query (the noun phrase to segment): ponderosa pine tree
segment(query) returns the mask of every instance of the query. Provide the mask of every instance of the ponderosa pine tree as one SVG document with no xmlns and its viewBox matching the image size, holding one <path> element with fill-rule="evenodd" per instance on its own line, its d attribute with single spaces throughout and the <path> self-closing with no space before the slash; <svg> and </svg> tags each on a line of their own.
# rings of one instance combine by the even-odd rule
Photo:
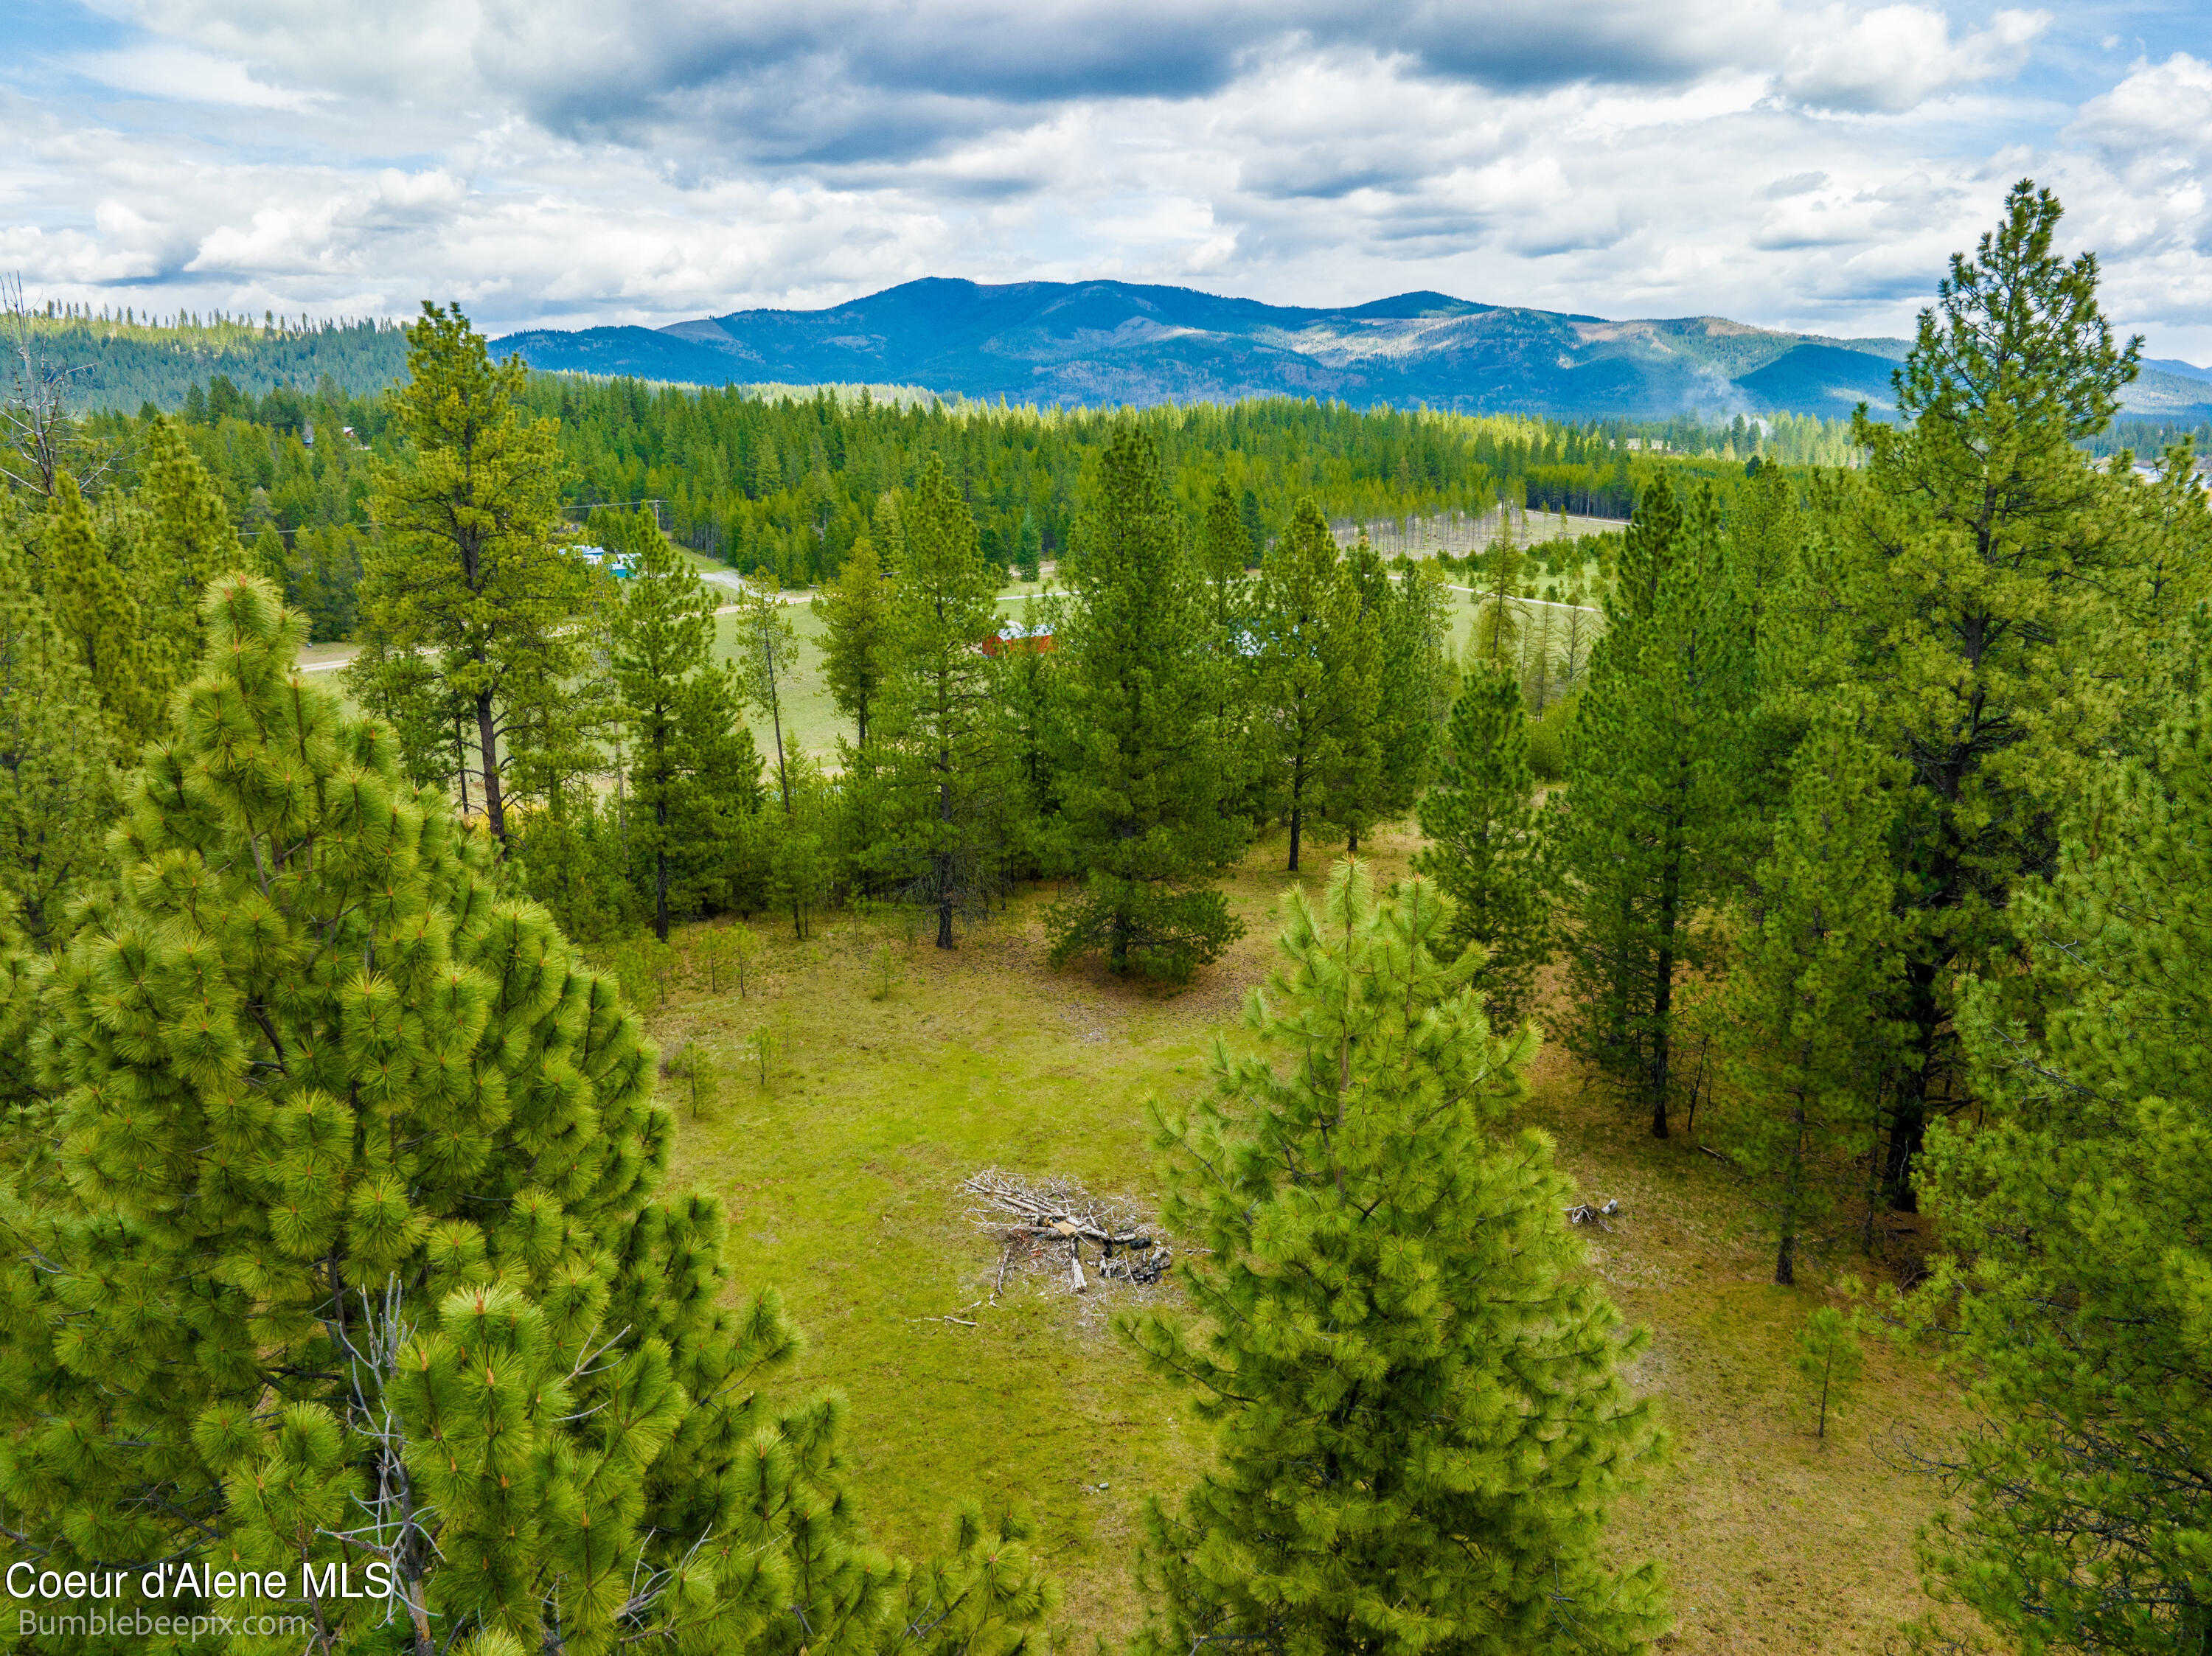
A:
<svg viewBox="0 0 2212 1656">
<path fill-rule="evenodd" d="M 148 656 L 155 667 L 155 704 L 165 708 L 170 692 L 196 670 L 202 653 L 201 599 L 208 581 L 252 563 L 235 531 L 218 488 L 170 420 L 161 416 L 143 431 L 139 485 L 130 498 L 125 538 L 131 584 L 149 630 Z"/>
<path fill-rule="evenodd" d="M 1255 689 L 1259 634 L 1255 586 L 1248 569 L 1254 555 L 1238 507 L 1225 479 L 1218 479 L 1208 494 L 1198 537 L 1195 558 L 1207 589 L 1209 630 L 1218 664 L 1216 682 L 1222 758 L 1231 772 L 1223 795 L 1241 811 L 1251 805 L 1257 763 L 1252 748 L 1251 710 Z"/>
<path fill-rule="evenodd" d="M 1068 865 L 1085 882 L 1082 892 L 1052 913 L 1054 963 L 1103 950 L 1112 972 L 1179 978 L 1218 956 L 1242 931 L 1220 893 L 1200 883 L 1237 853 L 1245 826 L 1225 813 L 1217 687 L 1204 584 L 1188 551 L 1152 439 L 1130 422 L 1107 445 L 1072 549 L 1061 565 L 1071 594 L 1054 678 L 1059 702 L 1051 730 L 1062 810 L 1057 830 Z"/>
<path fill-rule="evenodd" d="M 1899 423 L 1858 419 L 1853 435 L 1869 456 L 1838 528 L 1852 564 L 1841 585 L 1835 677 L 1878 692 L 1868 708 L 1877 737 L 1911 772 L 1900 799 L 1899 916 L 1905 985 L 1901 1012 L 1912 1031 L 1892 1077 L 1885 1175 L 1892 1202 L 1911 1207 L 1911 1169 L 1928 1121 L 1967 1102 L 1954 1022 L 1957 986 L 1987 972 L 2014 947 L 2007 917 L 2014 885 L 2050 870 L 2056 810 L 2101 766 L 2117 688 L 2087 665 L 2106 654 L 2113 593 L 2130 590 L 2137 546 L 2115 496 L 2129 485 L 2088 461 L 2075 446 L 2106 428 L 2137 368 L 2139 340 L 2120 349 L 2097 302 L 2094 256 L 2065 263 L 2053 249 L 2060 205 L 2025 180 L 2008 194 L 2003 221 L 1971 259 L 1957 255 L 1896 379 Z"/>
<path fill-rule="evenodd" d="M 2051 880 L 2016 888 L 2014 921 L 2027 946 L 2024 975 L 1970 989 L 1960 1022 L 1987 1119 L 1932 1123 L 1919 1178 L 1947 1253 L 1913 1304 L 1978 1423 L 1923 1463 L 1953 1497 L 1923 1545 L 1930 1586 L 1969 1605 L 1991 1630 L 2025 1650 L 2175 1656 L 2212 1649 L 2212 1237 L 2203 1222 L 2212 1204 L 2212 697 L 2200 676 L 2141 754 L 2116 764 L 2079 804 Z M 2212 658 L 2212 630 L 2197 621 L 2191 646 L 2199 673 Z"/>
<path fill-rule="evenodd" d="M 1898 960 L 1891 908 L 1892 809 L 1884 760 L 1849 719 L 1832 713 L 1809 733 L 1794 761 L 1787 800 L 1770 855 L 1758 866 L 1754 910 L 1729 973 L 1726 992 L 1734 1161 L 1760 1182 L 1760 1204 L 1774 1218 L 1777 1284 L 1793 1284 L 1801 1240 L 1820 1233 L 1839 1208 L 1854 1174 L 1870 1215 L 1874 1193 L 1867 1180 L 1878 1128 L 1881 1084 L 1891 1069 L 1898 1030 L 1889 1013 Z"/>
<path fill-rule="evenodd" d="M 581 967 L 538 908 L 506 895 L 489 843 L 403 780 L 381 726 L 352 721 L 294 665 L 304 625 L 262 583 L 237 575 L 210 590 L 206 662 L 179 701 L 179 724 L 132 780 L 118 891 L 73 943 L 43 999 L 34 1044 L 58 1120 L 5 1206 L 15 1247 L 0 1269 L 0 1475 L 20 1544 L 55 1570 L 193 1564 L 283 1574 L 286 1597 L 230 1598 L 223 1613 L 307 1615 L 312 1653 L 389 1648 L 417 1656 L 519 1648 L 595 1656 L 644 1639 L 681 1652 L 1006 1648 L 1047 1607 L 1016 1526 L 963 1518 L 945 1564 L 919 1572 L 869 1551 L 837 1487 L 840 1406 L 829 1400 L 780 1414 L 757 1388 L 794 1343 L 771 1295 L 729 1310 L 713 1201 L 653 1196 L 665 1170 L 671 1120 L 650 1099 L 653 1054 L 613 985 Z M 359 1598 L 304 1584 L 301 1571 L 344 1562 Z M 209 1607 L 205 1585 L 169 1597 L 169 1614 Z"/>
<path fill-rule="evenodd" d="M 559 543 L 559 490 L 565 473 L 554 421 L 529 419 L 518 403 L 527 374 L 519 357 L 496 365 L 460 311 L 425 302 L 422 318 L 408 327 L 410 381 L 397 392 L 398 424 L 410 446 L 399 463 L 374 467 L 372 511 L 381 531 L 366 559 L 359 592 L 361 652 L 347 673 L 357 701 L 377 714 L 422 731 L 445 728 L 449 699 L 464 701 L 479 807 L 504 855 L 517 743 L 567 744 L 596 718 L 581 718 L 577 693 L 598 636 L 595 620 L 608 596 L 604 579 Z M 548 773 L 581 767 L 556 759 Z"/>
<path fill-rule="evenodd" d="M 1318 815 L 1346 833 L 1347 855 L 1357 855 L 1362 834 L 1389 816 L 1400 788 L 1386 770 L 1387 747 L 1383 631 L 1389 599 L 1387 572 L 1364 533 L 1340 566 L 1340 579 L 1352 596 L 1352 625 L 1335 641 L 1335 664 L 1330 676 L 1343 713 L 1337 739 L 1323 767 Z"/>
<path fill-rule="evenodd" d="M 11 913 L 35 940 L 45 942 L 64 924 L 69 901 L 105 862 L 103 846 L 113 783 L 103 716 L 89 676 L 77 655 L 68 647 L 32 583 L 27 548 L 0 526 L 0 913 Z"/>
<path fill-rule="evenodd" d="M 1208 590 L 1210 617 L 1215 635 L 1227 649 L 1235 634 L 1247 625 L 1247 573 L 1252 550 L 1234 497 L 1225 479 L 1218 479 L 1208 495 L 1198 541 L 1197 561 Z"/>
<path fill-rule="evenodd" d="M 161 676 L 141 607 L 100 537 L 73 476 L 58 474 L 40 529 L 49 611 L 73 658 L 82 665 L 101 710 L 107 746 L 118 754 L 131 754 L 155 731 L 163 710 L 155 695 Z"/>
<path fill-rule="evenodd" d="M 716 602 L 689 560 L 670 543 L 652 518 L 640 513 L 627 521 L 618 545 L 631 570 L 611 621 L 611 670 L 626 731 L 633 846 L 647 869 L 654 934 L 665 942 L 673 911 L 694 907 L 699 876 L 709 877 L 732 855 L 746 816 L 757 808 L 759 759 L 744 721 L 744 704 L 733 667 L 714 660 Z"/>
<path fill-rule="evenodd" d="M 1528 749 L 1528 722 L 1514 676 L 1503 667 L 1483 664 L 1468 676 L 1452 712 L 1437 780 L 1419 803 L 1419 823 L 1429 843 L 1414 857 L 1414 867 L 1433 882 L 1454 906 L 1449 942 L 1458 953 L 1476 952 L 1468 983 L 1480 997 L 1492 1027 L 1503 1030 L 1518 1026 L 1533 999 L 1535 975 L 1551 955 L 1551 925 Z"/>
<path fill-rule="evenodd" d="M 873 540 L 866 535 L 855 541 L 834 583 L 811 605 L 822 621 L 821 671 L 836 710 L 856 722 L 855 747 L 864 749 L 868 746 L 871 716 L 876 708 L 888 669 L 886 658 L 891 616 L 890 573 Z"/>
<path fill-rule="evenodd" d="M 1455 701 L 1459 676 L 1449 653 L 1449 599 L 1441 571 L 1434 561 L 1400 560 L 1396 573 L 1370 595 L 1363 591 L 1363 604 L 1371 602 L 1380 621 L 1377 713 L 1382 783 L 1378 810 L 1382 820 L 1395 820 L 1412 810 L 1436 772 L 1443 726 Z"/>
<path fill-rule="evenodd" d="M 1296 871 L 1308 823 L 1329 816 L 1332 783 L 1340 789 L 1371 777 L 1371 766 L 1362 762 L 1360 731 L 1371 728 L 1376 697 L 1374 628 L 1362 624 L 1358 592 L 1343 566 L 1333 533 L 1311 498 L 1303 500 L 1261 570 L 1261 635 L 1255 716 L 1269 789 L 1290 828 L 1287 869 Z"/>
<path fill-rule="evenodd" d="M 1633 1401 L 1618 1370 L 1641 1347 L 1588 1277 L 1560 1216 L 1568 1197 L 1541 1133 L 1502 1134 L 1537 1043 L 1533 1028 L 1497 1034 L 1466 982 L 1473 961 L 1449 966 L 1449 904 L 1419 878 L 1378 901 L 1365 866 L 1348 860 L 1334 870 L 1320 908 L 1297 889 L 1285 897 L 1280 964 L 1244 1012 L 1262 1050 L 1235 1059 L 1218 1040 L 1210 1058 L 1215 1095 L 1184 1117 L 1152 1111 L 1161 1144 L 1173 1153 L 1166 1223 L 1202 1245 L 1183 1281 L 1206 1331 L 1162 1314 L 1121 1325 L 1158 1374 L 1192 1391 L 1219 1449 L 1176 1513 L 1150 1502 L 1140 1568 L 1148 1616 L 1134 1647 L 1144 1656 L 1176 1656 L 1206 1646 L 1398 1656 L 1445 1650 L 1516 1656 L 1641 1651 L 1665 1626 L 1655 1567 L 1618 1572 L 1600 1555 L 1605 1512 L 1653 1451 L 1649 1404 Z"/>
<path fill-rule="evenodd" d="M 1745 834 L 1731 758 L 1751 689 L 1747 652 L 1733 608 L 1711 500 L 1700 499 L 1686 516 L 1662 476 L 1650 486 L 1628 530 L 1618 581 L 1607 603 L 1607 626 L 1574 710 L 1565 787 L 1553 798 L 1547 827 L 1572 1009 L 1567 1042 L 1650 1119 L 1654 1137 L 1668 1136 L 1668 1112 L 1679 1079 L 1673 1071 L 1676 991 L 1682 975 L 1699 965 L 1708 941 L 1698 922 Z"/>
<path fill-rule="evenodd" d="M 983 559 L 972 516 L 938 455 L 930 454 L 899 514 L 900 536 L 884 649 L 878 740 L 890 750 L 890 816 L 884 832 L 908 873 L 907 889 L 935 917 L 937 948 L 954 948 L 954 919 L 982 911 L 999 891 L 1009 846 L 1007 752 L 994 661 L 980 646 L 1000 625 L 994 601 L 1003 572 Z"/>
</svg>

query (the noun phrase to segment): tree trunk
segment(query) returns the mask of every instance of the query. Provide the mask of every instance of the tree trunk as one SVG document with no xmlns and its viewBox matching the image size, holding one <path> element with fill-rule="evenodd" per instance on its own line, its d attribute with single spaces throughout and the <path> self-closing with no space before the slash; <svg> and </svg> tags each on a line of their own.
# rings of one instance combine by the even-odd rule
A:
<svg viewBox="0 0 2212 1656">
<path fill-rule="evenodd" d="M 771 675 L 769 698 L 776 752 L 780 790 L 787 820 L 793 816 L 780 722 L 780 700 Z"/>
<path fill-rule="evenodd" d="M 1652 1113 L 1651 1136 L 1663 1139 L 1669 1136 L 1668 1113 L 1671 1052 L 1671 1010 L 1674 971 L 1676 964 L 1675 941 L 1684 853 L 1678 827 L 1672 833 L 1668 859 L 1662 870 L 1659 917 L 1662 940 L 1656 965 L 1651 1057 L 1649 1073 Z"/>
<path fill-rule="evenodd" d="M 955 858 L 948 845 L 936 853 L 939 919 L 936 947 L 947 950 L 954 949 L 953 913 L 955 895 L 953 886 Z M 949 779 L 950 750 L 941 748 L 939 821 L 948 839 L 952 814 Z"/>
<path fill-rule="evenodd" d="M 488 689 L 480 691 L 476 697 L 477 731 L 482 765 L 482 780 L 489 826 L 500 846 L 502 858 L 506 854 L 507 841 L 497 755 L 496 732 L 491 692 Z"/>
<path fill-rule="evenodd" d="M 1298 869 L 1303 821 L 1304 759 L 1300 758 L 1293 766 L 1290 819 L 1290 838 L 1287 871 L 1296 872 Z"/>
<path fill-rule="evenodd" d="M 1796 1238 L 1793 1228 L 1785 1228 L 1781 1235 L 1773 1280 L 1778 1286 L 1794 1286 L 1794 1253 Z"/>
<path fill-rule="evenodd" d="M 1884 1161 L 1883 1175 L 1884 1194 L 1893 1211 L 1917 1212 L 1917 1196 L 1911 1184 L 1912 1168 L 1924 1137 L 1927 1119 L 1927 1094 L 1940 1040 L 1943 1014 L 1936 992 L 1936 967 L 1930 962 L 1917 960 L 1908 964 L 1906 974 L 1909 987 L 1908 1019 L 1913 1031 L 1912 1043 L 1918 1062 L 1900 1069 Z"/>
<path fill-rule="evenodd" d="M 656 817 L 659 830 L 656 849 L 656 889 L 655 933 L 658 940 L 664 943 L 668 940 L 670 926 L 669 888 L 670 883 L 669 858 L 667 849 L 667 814 L 665 801 L 656 804 Z"/>
</svg>

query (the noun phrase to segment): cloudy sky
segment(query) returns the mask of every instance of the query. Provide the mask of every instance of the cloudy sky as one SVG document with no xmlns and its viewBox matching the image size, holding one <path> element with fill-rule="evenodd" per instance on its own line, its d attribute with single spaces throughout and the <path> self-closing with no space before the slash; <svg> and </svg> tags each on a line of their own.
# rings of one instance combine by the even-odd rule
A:
<svg viewBox="0 0 2212 1656">
<path fill-rule="evenodd" d="M 1354 302 L 1410 289 L 1615 316 L 1705 314 L 1840 334 L 1902 331 L 1954 249 L 1972 244 L 2013 180 L 2031 174 L 2061 193 L 2071 244 L 2100 252 L 2109 310 L 2161 356 L 2212 359 L 2212 0 L 2013 6 L 1811 0 L 7 0 L 9 52 L 0 55 L 0 272 L 19 272 L 34 295 L 137 308 L 402 315 L 422 296 L 454 296 L 489 328 L 665 321 L 757 305 L 821 306 L 925 274 L 996 281 L 1115 276 L 1295 303 Z"/>
</svg>

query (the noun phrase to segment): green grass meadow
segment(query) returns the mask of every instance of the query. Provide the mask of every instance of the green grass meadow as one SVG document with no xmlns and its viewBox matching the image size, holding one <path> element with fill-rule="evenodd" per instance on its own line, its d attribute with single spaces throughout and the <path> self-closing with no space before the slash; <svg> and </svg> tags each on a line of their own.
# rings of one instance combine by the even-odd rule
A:
<svg viewBox="0 0 2212 1656">
<path fill-rule="evenodd" d="M 925 1550 L 957 1499 L 1018 1502 L 1037 1515 L 1042 1550 L 1064 1589 L 1066 1632 L 1119 1641 L 1139 1614 L 1130 1570 L 1145 1496 L 1174 1499 L 1206 1460 L 1209 1439 L 1183 1397 L 1146 1375 L 1109 1323 L 1139 1293 L 1176 1302 L 1176 1290 L 1104 1283 L 1078 1297 L 1060 1279 L 1016 1278 L 992 1305 L 997 1246 L 967 1217 L 959 1180 L 985 1166 L 1078 1180 L 1097 1192 L 1152 1200 L 1159 1179 L 1145 1128 L 1146 1100 L 1189 1095 L 1204 1085 L 1204 1047 L 1268 968 L 1284 846 L 1264 840 L 1224 883 L 1249 929 L 1228 957 L 1180 992 L 1127 986 L 1090 968 L 1048 969 L 1041 919 L 1050 890 L 1029 891 L 948 955 L 900 920 L 831 916 L 804 943 L 763 917 L 769 949 L 743 996 L 679 986 L 649 1020 L 664 1052 L 696 1040 L 720 1059 L 724 1097 L 703 1119 L 680 1118 L 673 1184 L 712 1191 L 726 1203 L 737 1284 L 775 1286 L 809 1341 L 791 1388 L 836 1387 L 849 1399 L 857 1498 L 878 1539 L 901 1550 Z M 1555 1135 L 1562 1165 L 1589 1198 L 1622 1202 L 1614 1232 L 1592 1237 L 1589 1262 L 1631 1320 L 1655 1334 L 1635 1383 L 1655 1395 L 1672 1445 L 1663 1471 L 1617 1516 L 1613 1538 L 1624 1557 L 1658 1556 L 1671 1581 L 1678 1626 L 1663 1647 L 1680 1652 L 1875 1652 L 1899 1621 L 1924 1609 L 1911 1563 L 1911 1534 L 1935 1492 L 1898 1465 L 1900 1445 L 1949 1422 L 1943 1394 L 1915 1360 L 1872 1347 L 1863 1403 L 1820 1441 L 1790 1359 L 1796 1331 L 1824 1287 L 1776 1289 L 1750 1205 L 1723 1166 L 1682 1137 L 1658 1144 L 1589 1092 L 1554 1047 L 1539 1059 L 1527 1118 Z M 1401 871 L 1411 842 L 1386 834 L 1374 848 L 1380 874 Z M 745 1045 L 764 1028 L 772 1053 L 765 1085 Z"/>
</svg>

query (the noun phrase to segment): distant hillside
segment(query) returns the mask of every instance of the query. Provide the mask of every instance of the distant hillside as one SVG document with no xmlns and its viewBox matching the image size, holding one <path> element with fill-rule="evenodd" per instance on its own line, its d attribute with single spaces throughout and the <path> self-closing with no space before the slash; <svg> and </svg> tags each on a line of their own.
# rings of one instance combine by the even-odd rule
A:
<svg viewBox="0 0 2212 1656">
<path fill-rule="evenodd" d="M 72 373 L 76 407 L 136 412 L 145 401 L 171 411 L 181 407 L 190 389 L 224 375 L 241 391 L 256 397 L 283 384 L 312 394 L 326 375 L 346 394 L 374 394 L 405 373 L 406 344 L 398 324 L 374 321 L 259 325 L 225 318 L 155 325 L 96 317 L 34 317 L 33 336 L 51 362 Z"/>
<path fill-rule="evenodd" d="M 932 277 L 820 311 L 749 310 L 665 326 L 522 331 L 496 343 L 540 368 L 629 374 L 686 384 L 906 382 L 966 397 L 1063 405 L 1219 401 L 1275 393 L 1477 412 L 1532 412 L 1568 418 L 1785 411 L 1844 416 L 1863 399 L 1881 411 L 1890 403 L 1889 374 L 1907 342 L 1824 338 L 1759 329 L 1713 317 L 1631 321 L 1488 305 L 1423 291 L 1340 309 L 1280 306 L 1182 288 L 1104 282 L 988 285 Z M 2191 421 L 2212 416 L 2212 379 L 2148 369 L 2127 402 L 2131 412 Z"/>
<path fill-rule="evenodd" d="M 534 367 L 687 384 L 897 385 L 945 395 L 1064 406 L 1146 405 L 1280 395 L 1574 419 L 1790 412 L 1843 418 L 1862 400 L 1884 411 L 1905 340 L 1829 338 L 1768 331 L 1712 317 L 1632 321 L 1487 305 L 1425 291 L 1338 309 L 1273 306 L 1184 288 L 1103 282 L 990 286 L 933 277 L 821 311 L 750 310 L 668 325 L 520 332 L 494 342 L 499 353 L 518 352 Z M 134 411 L 145 401 L 173 410 L 191 387 L 221 373 L 251 397 L 285 384 L 310 394 L 326 374 L 345 393 L 373 394 L 404 374 L 405 343 L 396 323 L 264 324 L 222 318 L 158 325 L 79 315 L 34 319 L 46 350 L 78 375 L 80 406 Z M 2124 401 L 2130 416 L 2187 426 L 2212 421 L 2212 369 L 2166 360 L 2148 364 Z"/>
</svg>

